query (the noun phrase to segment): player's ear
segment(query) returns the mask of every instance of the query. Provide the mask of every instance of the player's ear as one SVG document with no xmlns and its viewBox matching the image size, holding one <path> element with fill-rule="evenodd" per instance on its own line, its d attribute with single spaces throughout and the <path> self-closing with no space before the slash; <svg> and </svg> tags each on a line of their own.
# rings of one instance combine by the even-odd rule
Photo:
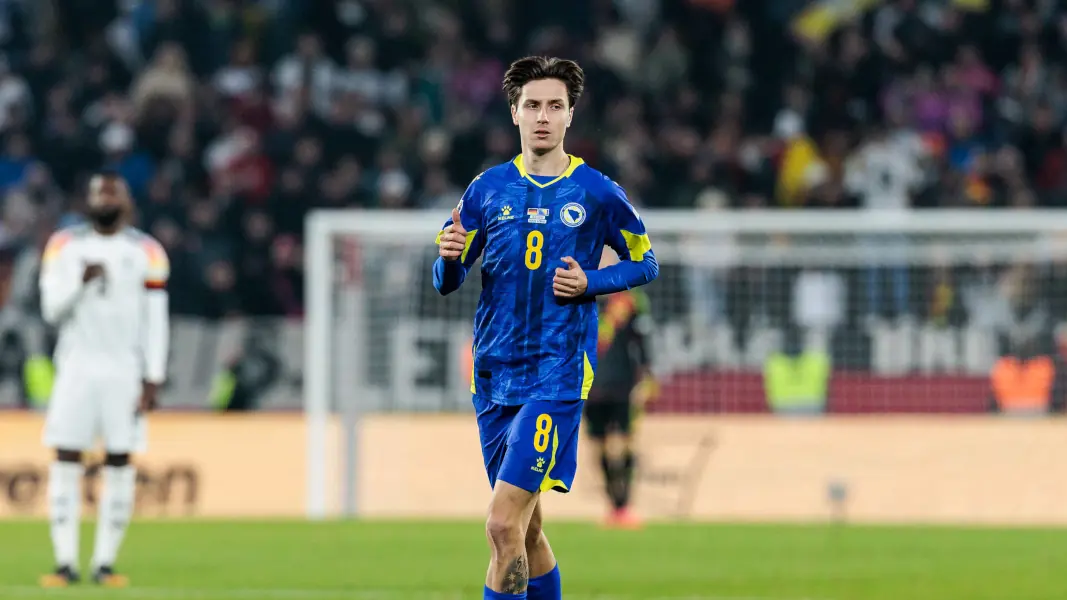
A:
<svg viewBox="0 0 1067 600">
<path fill-rule="evenodd" d="M 513 125 L 518 125 L 517 108 L 517 104 L 511 104 L 510 109 Z"/>
<path fill-rule="evenodd" d="M 574 109 L 575 108 L 571 107 L 568 110 L 568 117 L 566 126 L 568 129 L 571 125 L 571 124 L 573 117 Z"/>
</svg>

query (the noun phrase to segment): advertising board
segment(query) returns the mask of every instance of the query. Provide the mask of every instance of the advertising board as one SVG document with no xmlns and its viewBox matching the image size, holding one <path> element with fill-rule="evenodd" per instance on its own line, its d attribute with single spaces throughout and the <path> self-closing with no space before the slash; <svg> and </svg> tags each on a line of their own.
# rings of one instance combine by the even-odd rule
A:
<svg viewBox="0 0 1067 600">
<path fill-rule="evenodd" d="M 763 415 L 715 417 L 648 415 L 639 422 L 635 508 L 650 520 L 743 521 L 846 521 L 880 523 L 1067 524 L 1067 467 L 1067 421 L 1060 419 L 1014 419 L 986 416 L 840 416 L 793 420 Z M 216 414 L 159 413 L 151 416 L 148 453 L 138 458 L 138 517 L 301 518 L 305 513 L 306 438 L 300 413 Z M 470 415 L 382 415 L 367 416 L 360 427 L 357 490 L 360 515 L 369 518 L 484 518 L 490 492 L 482 464 L 475 423 Z M 41 518 L 46 515 L 49 454 L 39 443 L 43 418 L 37 413 L 5 412 L 0 419 L 0 518 Z M 571 494 L 546 494 L 544 507 L 552 519 L 600 519 L 607 512 L 597 455 L 583 436 L 578 473 Z M 333 422 L 327 439 L 328 514 L 339 515 L 341 483 L 339 425 Z M 95 514 L 100 455 L 89 457 L 84 504 L 87 514 Z"/>
<path fill-rule="evenodd" d="M 640 423 L 638 469 L 634 495 L 638 512 L 653 520 L 771 521 L 836 521 L 899 523 L 1067 524 L 1067 467 L 1067 422 L 1060 419 L 1020 420 L 980 416 L 913 417 L 875 416 L 836 417 L 796 420 L 762 416 L 649 416 Z M 473 417 L 378 417 L 365 422 L 360 502 L 367 516 L 484 518 L 489 495 Z M 571 494 L 546 494 L 544 507 L 553 518 L 601 518 L 607 512 L 597 458 L 583 437 L 580 467 Z"/>
<path fill-rule="evenodd" d="M 305 513 L 306 437 L 301 414 L 266 413 L 236 415 L 159 413 L 150 416 L 148 451 L 134 460 L 138 466 L 136 513 L 140 517 L 302 517 Z M 0 518 L 45 517 L 47 512 L 47 477 L 51 453 L 40 444 L 43 415 L 27 412 L 7 412 L 0 415 Z M 83 507 L 88 515 L 95 515 L 100 479 L 98 475 L 101 454 L 88 455 Z M 331 428 L 327 457 L 337 458 L 336 428 Z M 339 492 L 331 491 L 327 498 L 339 499 Z M 331 511 L 338 510 L 336 501 Z"/>
</svg>

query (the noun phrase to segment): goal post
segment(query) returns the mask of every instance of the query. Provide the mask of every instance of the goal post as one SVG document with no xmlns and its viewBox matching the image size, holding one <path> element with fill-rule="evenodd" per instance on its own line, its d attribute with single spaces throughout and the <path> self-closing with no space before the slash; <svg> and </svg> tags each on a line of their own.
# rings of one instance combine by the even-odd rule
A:
<svg viewBox="0 0 1067 600">
<path fill-rule="evenodd" d="M 768 356 L 789 345 L 820 349 L 830 360 L 833 383 L 821 413 L 963 413 L 984 411 L 989 368 L 999 354 L 1028 343 L 1049 345 L 1067 314 L 1067 211 L 1044 210 L 808 211 L 693 211 L 641 210 L 662 270 L 658 280 L 647 287 L 655 323 L 652 345 L 653 370 L 661 381 L 661 399 L 650 408 L 661 413 L 773 413 L 764 384 Z M 359 421 L 371 412 L 459 412 L 471 409 L 462 363 L 480 287 L 479 262 L 459 292 L 442 299 L 430 285 L 435 237 L 449 211 L 314 210 L 307 217 L 305 257 L 306 294 L 304 392 L 307 432 L 307 516 L 312 519 L 358 514 Z M 329 445 L 332 424 L 339 424 L 340 443 Z"/>
</svg>

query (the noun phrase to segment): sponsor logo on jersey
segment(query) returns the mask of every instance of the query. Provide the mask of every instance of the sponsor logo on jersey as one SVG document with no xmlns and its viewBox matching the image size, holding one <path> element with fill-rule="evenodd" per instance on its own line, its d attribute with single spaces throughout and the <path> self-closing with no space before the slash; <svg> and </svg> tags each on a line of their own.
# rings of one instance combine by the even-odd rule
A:
<svg viewBox="0 0 1067 600">
<path fill-rule="evenodd" d="M 564 224 L 570 227 L 579 227 L 586 219 L 587 214 L 585 208 L 581 205 L 575 202 L 571 202 L 563 206 L 560 210 L 560 218 Z"/>
<path fill-rule="evenodd" d="M 527 215 L 529 216 L 528 223 L 544 224 L 547 222 L 547 218 L 549 214 L 549 209 L 545 208 L 527 208 Z"/>
<path fill-rule="evenodd" d="M 506 205 L 501 208 L 501 213 L 499 217 L 498 215 L 497 221 L 507 221 L 516 218 L 516 216 L 512 214 L 512 208 L 510 205 Z"/>
</svg>

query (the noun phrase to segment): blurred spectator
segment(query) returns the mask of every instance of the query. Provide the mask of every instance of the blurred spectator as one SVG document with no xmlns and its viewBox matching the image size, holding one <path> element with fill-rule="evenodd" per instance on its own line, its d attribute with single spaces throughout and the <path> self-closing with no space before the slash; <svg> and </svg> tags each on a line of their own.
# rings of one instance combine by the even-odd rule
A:
<svg viewBox="0 0 1067 600">
<path fill-rule="evenodd" d="M 898 0 L 867 4 L 827 20 L 812 19 L 813 0 L 766 3 L 725 0 L 572 0 L 527 4 L 490 0 L 344 0 L 320 2 L 249 0 L 104 0 L 97 2 L 6 2 L 0 13 L 0 181 L 4 242 L 29 249 L 33 231 L 69 222 L 88 172 L 106 165 L 127 176 L 137 198 L 142 227 L 158 236 L 173 255 L 179 312 L 208 315 L 301 313 L 300 266 L 304 217 L 313 207 L 436 208 L 449 206 L 479 171 L 519 152 L 499 81 L 508 62 L 529 52 L 561 53 L 579 60 L 589 76 L 567 149 L 619 181 L 636 204 L 654 207 L 917 209 L 935 207 L 1067 207 L 1067 7 L 1051 2 L 960 3 L 943 0 Z M 941 308 L 947 289 L 959 289 L 959 309 L 1001 323 L 1006 317 L 986 289 L 987 273 L 939 273 L 937 291 L 902 267 L 867 271 L 860 294 L 847 297 L 872 316 L 903 316 Z M 707 321 L 763 307 L 729 308 L 732 282 L 740 281 L 731 261 L 694 267 L 691 291 Z M 867 248 L 883 259 L 908 250 L 901 239 L 868 239 Z M 756 270 L 755 281 L 778 280 L 780 275 Z"/>
</svg>

